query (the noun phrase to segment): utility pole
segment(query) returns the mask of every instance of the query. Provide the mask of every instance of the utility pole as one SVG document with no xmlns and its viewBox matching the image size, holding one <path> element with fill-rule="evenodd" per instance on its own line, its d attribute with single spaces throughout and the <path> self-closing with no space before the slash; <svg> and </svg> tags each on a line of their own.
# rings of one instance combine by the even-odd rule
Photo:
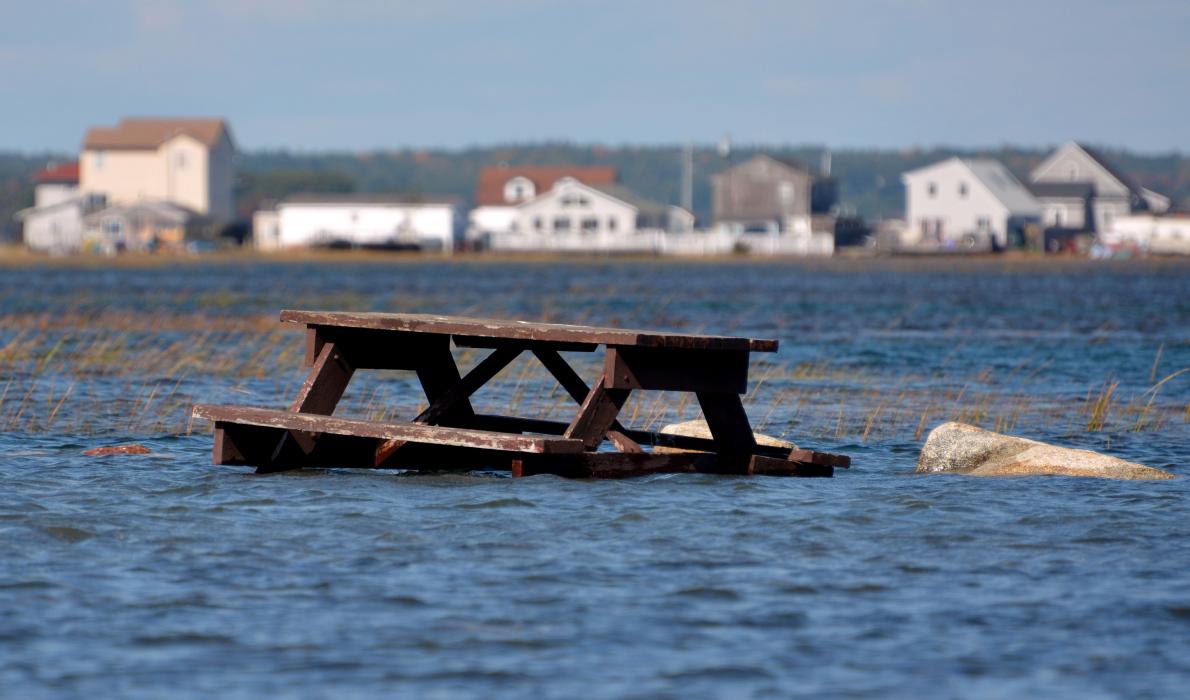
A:
<svg viewBox="0 0 1190 700">
<path fill-rule="evenodd" d="M 682 207 L 688 211 L 693 212 L 693 141 L 688 141 L 683 152 L 682 163 L 681 200 Z"/>
</svg>

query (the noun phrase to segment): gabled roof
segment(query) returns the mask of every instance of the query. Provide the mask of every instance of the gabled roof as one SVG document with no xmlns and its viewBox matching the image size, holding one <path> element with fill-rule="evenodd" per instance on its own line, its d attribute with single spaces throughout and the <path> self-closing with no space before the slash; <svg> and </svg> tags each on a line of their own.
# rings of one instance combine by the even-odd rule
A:
<svg viewBox="0 0 1190 700">
<path fill-rule="evenodd" d="M 1114 165 L 1098 150 L 1078 142 L 1072 142 L 1070 144 L 1080 149 L 1113 177 L 1135 194 L 1140 194 L 1140 188 L 1127 174 L 1120 170 Z"/>
<path fill-rule="evenodd" d="M 516 177 L 523 177 L 533 182 L 537 196 L 549 191 L 560 178 L 569 177 L 589 185 L 607 185 L 615 183 L 617 179 L 617 170 L 610 166 L 584 166 L 554 165 L 552 166 L 490 166 L 482 168 L 479 174 L 475 200 L 475 206 L 491 206 L 510 205 L 504 198 L 504 186 L 510 180 Z"/>
<path fill-rule="evenodd" d="M 166 141 L 179 135 L 187 135 L 210 147 L 216 146 L 225 134 L 230 140 L 230 134 L 226 121 L 219 118 L 124 118 L 116 127 L 93 127 L 87 130 L 83 146 L 85 150 L 109 149 L 116 150 L 154 150 Z"/>
<path fill-rule="evenodd" d="M 713 179 L 718 178 L 728 173 L 748 166 L 758 160 L 765 160 L 773 162 L 785 168 L 797 171 L 812 176 L 813 174 L 809 169 L 800 163 L 794 160 L 786 158 L 781 158 L 766 154 L 758 154 L 723 171 L 712 176 Z"/>
<path fill-rule="evenodd" d="M 453 205 L 459 203 L 457 198 L 437 196 L 430 196 L 414 193 L 298 193 L 285 198 L 277 203 L 277 207 L 293 204 L 359 206 Z"/>
<path fill-rule="evenodd" d="M 36 174 L 35 181 L 39 184 L 48 184 L 52 183 L 69 184 L 77 184 L 79 181 L 79 165 L 77 161 L 58 164 L 51 164 L 41 171 Z"/>
<path fill-rule="evenodd" d="M 108 217 L 122 217 L 128 219 L 152 220 L 163 223 L 183 224 L 192 220 L 199 220 L 206 218 L 192 209 L 176 203 L 163 200 L 141 200 L 131 203 L 111 206 L 86 216 L 86 220 L 92 222 Z"/>
<path fill-rule="evenodd" d="M 982 184 L 990 190 L 1010 212 L 1037 212 L 1040 206 L 1036 199 L 1011 173 L 1003 164 L 995 159 L 967 159 L 962 161 Z"/>
</svg>

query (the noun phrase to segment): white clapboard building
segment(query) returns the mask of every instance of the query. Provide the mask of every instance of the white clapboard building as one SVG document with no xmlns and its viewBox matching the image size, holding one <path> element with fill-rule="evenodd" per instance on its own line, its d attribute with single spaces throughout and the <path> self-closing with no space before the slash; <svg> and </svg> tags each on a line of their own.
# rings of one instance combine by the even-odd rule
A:
<svg viewBox="0 0 1190 700">
<path fill-rule="evenodd" d="M 268 250 L 313 247 L 393 248 L 414 248 L 451 251 L 461 234 L 464 221 L 459 201 L 451 198 L 433 198 L 416 195 L 374 194 L 302 194 L 292 196 L 277 203 L 273 209 L 256 212 L 253 219 L 253 239 L 257 249 Z"/>
</svg>

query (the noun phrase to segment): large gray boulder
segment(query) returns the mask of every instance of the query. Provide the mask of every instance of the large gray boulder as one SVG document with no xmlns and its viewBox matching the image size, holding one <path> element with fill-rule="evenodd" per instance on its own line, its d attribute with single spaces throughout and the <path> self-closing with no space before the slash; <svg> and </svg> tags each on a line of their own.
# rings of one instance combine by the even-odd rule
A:
<svg viewBox="0 0 1190 700">
<path fill-rule="evenodd" d="M 700 419 L 665 425 L 659 432 L 673 435 L 711 439 L 712 435 L 706 421 Z M 759 433 L 753 433 L 757 445 L 785 448 L 791 450 L 798 448 L 794 443 Z M 660 446 L 653 449 L 653 453 L 684 452 L 688 450 Z"/>
<path fill-rule="evenodd" d="M 978 476 L 1058 475 L 1133 480 L 1160 480 L 1177 478 L 1173 473 L 1085 450 L 1059 447 L 1023 438 L 999 434 L 966 424 L 948 421 L 931 431 L 922 450 L 915 471 L 921 473 L 955 472 Z"/>
</svg>

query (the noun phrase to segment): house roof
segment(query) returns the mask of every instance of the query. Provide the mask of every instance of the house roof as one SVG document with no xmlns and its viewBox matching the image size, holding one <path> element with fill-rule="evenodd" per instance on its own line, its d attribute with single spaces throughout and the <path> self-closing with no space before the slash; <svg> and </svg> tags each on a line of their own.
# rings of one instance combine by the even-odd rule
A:
<svg viewBox="0 0 1190 700">
<path fill-rule="evenodd" d="M 205 218 L 193 209 L 172 202 L 161 200 L 143 200 L 126 204 L 114 205 L 88 215 L 85 219 L 92 222 L 106 218 L 116 216 L 128 219 L 151 220 L 162 223 L 184 224 L 189 221 Z"/>
<path fill-rule="evenodd" d="M 1036 199 L 1011 173 L 1003 164 L 995 159 L 963 159 L 962 161 L 979 181 L 992 192 L 1010 212 L 1029 213 L 1038 212 L 1039 205 Z"/>
<path fill-rule="evenodd" d="M 1078 142 L 1072 142 L 1073 145 L 1083 151 L 1113 177 L 1135 194 L 1139 194 L 1141 189 L 1132 179 L 1129 175 L 1120 170 L 1105 157 L 1101 152 L 1094 148 Z"/>
<path fill-rule="evenodd" d="M 610 166 L 586 166 L 552 165 L 550 166 L 490 166 L 482 168 L 479 174 L 475 199 L 475 206 L 496 206 L 510 204 L 504 200 L 504 186 L 511 178 L 524 177 L 532 182 L 538 195 L 550 190 L 556 181 L 567 176 L 588 185 L 613 185 L 617 179 L 617 170 Z"/>
<path fill-rule="evenodd" d="M 58 164 L 51 164 L 41 171 L 36 174 L 35 181 L 39 184 L 59 183 L 68 184 L 77 184 L 79 181 L 79 165 L 77 161 Z"/>
<path fill-rule="evenodd" d="M 788 158 L 778 157 L 766 154 L 757 154 L 748 159 L 730 167 L 720 173 L 712 174 L 712 179 L 720 178 L 727 173 L 746 167 L 750 164 L 758 160 L 766 160 L 774 162 L 784 167 L 806 174 L 813 174 L 806 166 L 794 160 Z"/>
<path fill-rule="evenodd" d="M 293 204 L 364 206 L 369 205 L 400 205 L 404 206 L 415 205 L 448 204 L 452 205 L 459 203 L 457 198 L 438 196 L 430 196 L 414 193 L 298 193 L 285 198 L 277 203 L 277 207 Z"/>
<path fill-rule="evenodd" d="M 1094 185 L 1089 182 L 1031 182 L 1026 185 L 1029 190 L 1036 198 L 1074 198 L 1085 199 L 1094 195 Z"/>
<path fill-rule="evenodd" d="M 93 127 L 87 130 L 83 146 L 85 150 L 105 149 L 120 150 L 156 149 L 163 143 L 179 135 L 187 135 L 210 147 L 214 147 L 224 135 L 230 136 L 226 121 L 220 118 L 124 118 L 116 127 Z"/>
</svg>

